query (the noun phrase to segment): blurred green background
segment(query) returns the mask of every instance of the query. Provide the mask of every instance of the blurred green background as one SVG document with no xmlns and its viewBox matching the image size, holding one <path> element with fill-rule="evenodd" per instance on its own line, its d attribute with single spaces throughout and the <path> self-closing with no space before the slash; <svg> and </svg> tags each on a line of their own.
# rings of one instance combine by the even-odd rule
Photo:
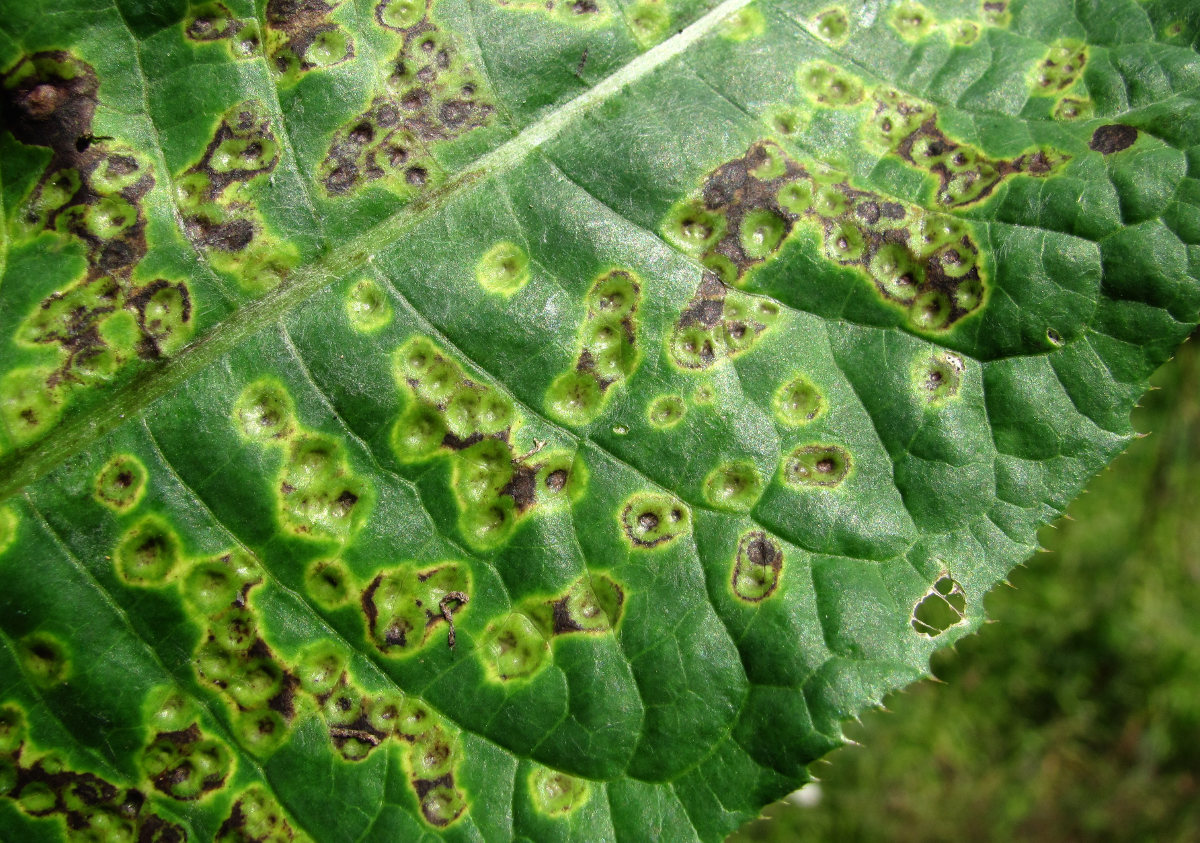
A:
<svg viewBox="0 0 1200 843">
<path fill-rule="evenodd" d="M 886 700 L 889 711 L 872 711 L 846 731 L 860 746 L 840 750 L 812 770 L 821 781 L 766 809 L 765 818 L 746 825 L 731 841 L 1199 841 L 1200 832 L 1200 344 L 1193 339 L 1152 380 L 1157 389 L 1146 396 L 1134 416 L 1136 429 L 1151 434 L 1138 440 L 1068 510 L 1069 519 L 1041 532 L 1046 549 L 1009 577 L 1014 589 L 1000 588 L 986 599 L 991 624 L 933 659 L 932 672 L 946 684 L 924 682 Z"/>
</svg>

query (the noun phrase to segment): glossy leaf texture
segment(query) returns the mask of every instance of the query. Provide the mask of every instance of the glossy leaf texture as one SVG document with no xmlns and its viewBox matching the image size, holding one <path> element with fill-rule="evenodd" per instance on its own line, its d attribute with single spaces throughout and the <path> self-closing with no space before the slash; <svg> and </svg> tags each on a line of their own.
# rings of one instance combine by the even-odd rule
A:
<svg viewBox="0 0 1200 843">
<path fill-rule="evenodd" d="M 4 206 L 0 344 L 0 837 L 16 840 L 717 840 L 808 778 L 807 765 L 843 743 L 840 723 L 927 672 L 929 654 L 983 623 L 982 596 L 1036 548 L 1036 535 L 1130 439 L 1129 413 L 1153 371 L 1194 328 L 1200 308 L 1200 12 L 1190 0 L 807 2 L 663 0 L 115 0 L 0 0 L 0 182 Z"/>
</svg>

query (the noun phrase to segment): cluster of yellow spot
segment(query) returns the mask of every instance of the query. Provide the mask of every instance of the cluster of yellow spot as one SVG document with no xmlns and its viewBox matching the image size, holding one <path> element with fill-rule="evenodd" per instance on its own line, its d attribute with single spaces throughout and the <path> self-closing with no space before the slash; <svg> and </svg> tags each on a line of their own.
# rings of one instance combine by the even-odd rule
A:
<svg viewBox="0 0 1200 843">
<path fill-rule="evenodd" d="M 501 8 L 515 11 L 545 15 L 557 23 L 582 27 L 593 27 L 607 23 L 611 17 L 611 10 L 608 0 L 493 0 Z"/>
<path fill-rule="evenodd" d="M 608 634 L 619 624 L 625 600 L 625 589 L 608 575 L 593 573 L 581 577 L 563 593 L 549 598 L 528 598 L 501 620 L 488 625 L 482 650 L 485 668 L 492 679 L 502 682 L 531 678 L 551 661 L 551 643 L 557 636 L 581 634 Z"/>
<path fill-rule="evenodd" d="M 231 276 L 245 288 L 257 292 L 276 286 L 298 262 L 298 250 L 266 231 L 261 212 L 249 198 L 249 186 L 262 183 L 275 169 L 281 158 L 281 146 L 275 134 L 268 110 L 259 101 L 249 100 L 232 107 L 223 116 L 199 161 L 176 177 L 176 197 L 185 232 L 195 247 L 203 251 L 211 265 Z"/>
<path fill-rule="evenodd" d="M 233 712 L 233 735 L 241 747 L 259 757 L 269 756 L 288 738 L 300 713 L 299 694 L 310 695 L 335 748 L 347 761 L 361 761 L 390 737 L 406 744 L 406 766 L 424 818 L 435 827 L 445 827 L 465 811 L 466 799 L 452 777 L 460 758 L 454 730 L 421 701 L 393 689 L 371 694 L 356 686 L 350 677 L 348 649 L 338 641 L 319 641 L 303 649 L 290 665 L 262 637 L 252 592 L 264 582 L 264 573 L 251 554 L 236 548 L 210 557 L 186 558 L 181 541 L 165 519 L 152 513 L 128 529 L 114 551 L 116 569 L 128 583 L 144 587 L 175 584 L 184 605 L 203 626 L 193 663 L 198 678 L 225 698 Z M 380 574 L 363 590 L 360 601 L 367 614 L 368 631 L 386 653 L 397 647 L 411 651 L 425 644 L 433 627 L 445 619 L 468 603 L 465 569 L 452 564 L 422 571 L 400 568 Z M 181 800 L 195 798 L 223 783 L 229 771 L 227 753 L 186 723 L 193 714 L 179 693 L 169 689 L 155 696 L 148 718 L 161 732 L 142 753 L 142 769 L 158 788 Z M 345 569 L 335 558 L 312 564 L 305 583 L 318 585 L 314 599 L 321 605 L 343 606 L 353 589 Z M 70 664 L 53 642 L 31 642 L 30 670 L 58 682 Z"/>
<path fill-rule="evenodd" d="M 62 754 L 55 752 L 40 752 L 29 739 L 25 710 L 14 702 L 0 704 L 0 798 L 11 799 L 22 814 L 41 819 L 57 818 L 64 838 L 84 840 L 184 840 L 184 829 L 153 812 L 147 795 L 134 788 L 116 785 L 90 772 L 79 772 L 71 768 Z"/>
<path fill-rule="evenodd" d="M 633 375 L 642 358 L 638 340 L 638 310 L 641 299 L 642 281 L 627 269 L 612 269 L 600 274 L 592 283 L 584 299 L 586 313 L 580 332 L 580 350 L 573 368 L 556 377 L 547 390 L 545 400 L 547 410 L 554 419 L 570 426 L 581 426 L 591 423 L 600 415 L 616 388 Z"/>
<path fill-rule="evenodd" d="M 397 349 L 393 355 L 395 379 L 406 397 L 406 406 L 392 430 L 391 442 L 394 453 L 402 462 L 416 462 L 441 457 L 451 458 L 451 484 L 459 510 L 459 528 L 466 542 L 476 549 L 490 549 L 507 541 L 521 519 L 541 507 L 553 507 L 576 499 L 586 485 L 586 467 L 573 452 L 536 445 L 528 454 L 517 456 L 512 443 L 522 421 L 508 396 L 496 388 L 469 378 L 463 368 L 426 336 L 414 336 Z"/>
<path fill-rule="evenodd" d="M 280 524 L 287 533 L 306 539 L 346 542 L 363 523 L 369 510 L 372 493 L 367 483 L 352 471 L 341 444 L 333 437 L 305 429 L 297 418 L 291 397 L 281 383 L 274 379 L 264 378 L 247 386 L 235 404 L 233 414 L 235 426 L 244 437 L 259 446 L 282 450 L 283 462 L 273 486 Z"/>
<path fill-rule="evenodd" d="M 181 23 L 186 39 L 202 44 L 222 44 L 233 59 L 238 60 L 254 58 L 258 55 L 261 43 L 257 22 L 252 19 L 238 19 L 224 2 L 207 2 L 193 5 Z"/>
</svg>

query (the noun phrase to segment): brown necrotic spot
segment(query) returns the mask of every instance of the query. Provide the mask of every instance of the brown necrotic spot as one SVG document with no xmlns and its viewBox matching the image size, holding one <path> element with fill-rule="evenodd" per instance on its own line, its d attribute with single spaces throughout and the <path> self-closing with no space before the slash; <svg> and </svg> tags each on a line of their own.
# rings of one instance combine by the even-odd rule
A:
<svg viewBox="0 0 1200 843">
<path fill-rule="evenodd" d="M 566 486 L 568 475 L 566 469 L 557 469 L 547 474 L 544 483 L 548 489 L 553 492 L 559 492 Z"/>
<path fill-rule="evenodd" d="M 778 541 L 760 529 L 744 534 L 739 541 L 731 577 L 731 586 L 737 598 L 750 603 L 758 603 L 770 597 L 778 588 L 783 562 L 783 551 Z"/>
<path fill-rule="evenodd" d="M 632 495 L 620 513 L 619 517 L 625 534 L 635 548 L 649 549 L 668 543 L 690 530 L 690 514 L 673 498 L 660 492 L 645 492 Z"/>
<path fill-rule="evenodd" d="M 403 45 L 392 61 L 386 94 L 377 97 L 365 111 L 336 133 L 321 168 L 321 180 L 330 196 L 343 196 L 370 182 L 386 178 L 395 189 L 406 194 L 433 181 L 437 172 L 428 144 L 449 140 L 488 122 L 495 108 L 479 96 L 479 87 L 455 42 L 432 22 L 425 0 L 381 0 L 374 9 L 378 24 L 403 34 Z"/>
<path fill-rule="evenodd" d="M 225 3 L 210 2 L 193 11 L 184 24 L 185 36 L 192 40 L 202 42 L 217 41 L 232 36 L 239 26 Z"/>
<path fill-rule="evenodd" d="M 1090 149 L 1107 155 L 1127 149 L 1136 141 L 1139 133 L 1137 129 L 1131 126 L 1120 124 L 1107 124 L 1099 127 L 1095 130 L 1089 143 Z"/>
<path fill-rule="evenodd" d="M 848 451 L 838 445 L 809 445 L 796 448 L 783 460 L 783 479 L 786 484 L 798 487 L 820 487 L 831 488 L 840 485 L 848 475 L 852 467 L 852 460 Z"/>
</svg>

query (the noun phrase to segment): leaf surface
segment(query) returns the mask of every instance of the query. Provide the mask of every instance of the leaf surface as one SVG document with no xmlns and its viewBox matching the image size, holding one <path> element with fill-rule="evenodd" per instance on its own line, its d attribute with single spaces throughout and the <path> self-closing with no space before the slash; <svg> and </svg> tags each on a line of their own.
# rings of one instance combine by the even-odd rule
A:
<svg viewBox="0 0 1200 843">
<path fill-rule="evenodd" d="M 808 778 L 807 765 L 842 743 L 841 722 L 927 672 L 929 655 L 982 623 L 982 596 L 1036 548 L 1036 535 L 1130 439 L 1129 412 L 1153 372 L 1197 322 L 1200 16 L 1184 2 L 808 3 L 435 0 L 11 3 L 1 1 L 3 274 L 0 284 L 0 660 L 0 830 L 12 839 L 718 839 Z"/>
</svg>

